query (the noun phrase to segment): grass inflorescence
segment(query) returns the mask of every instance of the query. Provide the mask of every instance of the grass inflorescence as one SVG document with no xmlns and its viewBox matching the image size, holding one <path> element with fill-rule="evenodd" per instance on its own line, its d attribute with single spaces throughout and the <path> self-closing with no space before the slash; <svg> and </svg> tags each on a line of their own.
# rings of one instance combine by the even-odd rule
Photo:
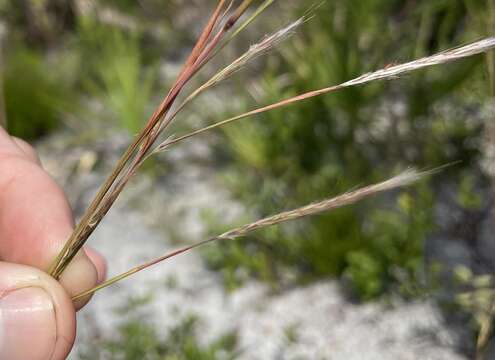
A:
<svg viewBox="0 0 495 360">
<path fill-rule="evenodd" d="M 306 92 L 241 114 L 189 133 L 173 137 L 167 131 L 172 123 L 179 118 L 182 110 L 202 93 L 215 86 L 242 68 L 251 60 L 266 53 L 295 32 L 308 21 L 308 17 L 304 17 L 262 39 L 235 60 L 218 71 L 209 80 L 186 95 L 185 100 L 179 101 L 187 86 L 198 73 L 245 29 L 264 13 L 275 0 L 265 0 L 256 7 L 253 0 L 244 0 L 238 2 L 219 0 L 178 75 L 163 100 L 134 139 L 96 195 L 64 247 L 49 269 L 50 274 L 57 280 L 100 223 L 131 179 L 147 159 L 159 152 L 170 149 L 182 141 L 233 122 L 348 88 L 359 86 L 378 81 L 389 80 L 436 65 L 441 65 L 487 52 L 495 48 L 495 38 L 491 37 L 416 60 L 382 68 L 336 85 Z M 144 269 L 177 255 L 214 241 L 228 240 L 242 237 L 255 230 L 304 217 L 311 216 L 353 203 L 371 195 L 409 185 L 426 174 L 410 170 L 382 182 L 355 190 L 342 195 L 274 215 L 228 231 L 222 234 L 163 256 L 146 264 L 137 267 L 75 297 L 77 299 L 86 296 Z"/>
</svg>

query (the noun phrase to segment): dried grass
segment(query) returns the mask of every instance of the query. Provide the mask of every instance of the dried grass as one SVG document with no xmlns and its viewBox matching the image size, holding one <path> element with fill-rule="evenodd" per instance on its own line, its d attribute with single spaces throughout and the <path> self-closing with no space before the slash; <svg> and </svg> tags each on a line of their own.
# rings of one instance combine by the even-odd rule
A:
<svg viewBox="0 0 495 360">
<path fill-rule="evenodd" d="M 428 67 L 447 63 L 487 52 L 495 47 L 495 38 L 491 37 L 458 48 L 452 49 L 424 58 L 372 72 L 340 84 L 302 94 L 234 117 L 177 138 L 170 138 L 157 146 L 158 140 L 188 102 L 192 100 L 202 92 L 217 84 L 245 65 L 248 61 L 272 48 L 289 35 L 304 22 L 305 18 L 298 20 L 287 27 L 265 38 L 232 63 L 221 70 L 202 86 L 194 91 L 172 112 L 171 110 L 186 84 L 215 56 L 272 4 L 274 0 L 265 0 L 241 25 L 236 24 L 253 5 L 254 0 L 243 0 L 237 7 L 233 7 L 233 2 L 220 0 L 208 21 L 172 87 L 140 133 L 137 135 L 102 186 L 62 250 L 53 263 L 49 271 L 52 276 L 58 279 L 75 255 L 100 223 L 130 180 L 147 158 L 156 152 L 168 149 L 175 144 L 205 132 L 248 117 L 293 104 L 308 99 L 350 87 L 363 85 L 375 81 L 395 79 L 403 75 Z M 329 199 L 275 215 L 232 230 L 220 235 L 176 251 L 133 269 L 75 297 L 75 299 L 83 297 L 123 279 L 133 274 L 169 258 L 214 241 L 233 239 L 243 236 L 253 231 L 288 221 L 314 215 L 353 203 L 375 194 L 411 184 L 427 174 L 410 170 L 383 182 L 369 186 Z"/>
</svg>

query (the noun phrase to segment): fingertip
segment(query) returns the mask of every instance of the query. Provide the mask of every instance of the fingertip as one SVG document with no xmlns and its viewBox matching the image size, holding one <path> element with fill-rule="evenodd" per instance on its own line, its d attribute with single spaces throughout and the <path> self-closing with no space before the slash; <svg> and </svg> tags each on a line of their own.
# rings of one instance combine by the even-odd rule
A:
<svg viewBox="0 0 495 360">
<path fill-rule="evenodd" d="M 74 297 L 82 292 L 95 286 L 98 282 L 98 272 L 96 267 L 89 257 L 87 256 L 85 251 L 80 251 L 74 258 L 62 275 L 59 280 L 68 293 L 70 297 Z M 87 304 L 91 298 L 91 295 L 73 302 L 76 310 L 79 310 Z"/>
<path fill-rule="evenodd" d="M 92 262 L 97 270 L 98 282 L 99 283 L 103 282 L 106 278 L 107 274 L 107 262 L 105 258 L 98 252 L 92 248 L 88 246 L 84 246 L 84 250 L 86 254 Z"/>
</svg>

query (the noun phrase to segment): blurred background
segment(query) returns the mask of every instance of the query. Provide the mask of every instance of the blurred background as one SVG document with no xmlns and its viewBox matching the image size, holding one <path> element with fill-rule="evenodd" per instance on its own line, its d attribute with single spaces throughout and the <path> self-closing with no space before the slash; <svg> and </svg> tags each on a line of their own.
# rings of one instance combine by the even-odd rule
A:
<svg viewBox="0 0 495 360">
<path fill-rule="evenodd" d="M 421 71 L 398 80 L 349 89 L 259 116 L 198 137 L 148 162 L 89 243 L 109 257 L 110 274 L 116 274 L 177 247 L 273 213 L 385 179 L 410 166 L 421 169 L 453 164 L 442 172 L 410 188 L 385 195 L 325 215 L 260 232 L 239 241 L 216 244 L 172 260 L 97 294 L 93 303 L 80 313 L 79 340 L 72 359 L 483 359 L 495 359 L 495 343 L 492 328 L 495 318 L 495 219 L 493 214 L 495 169 L 495 56 L 491 54 Z M 44 166 L 66 190 L 76 215 L 80 216 L 110 169 L 168 90 L 216 1 L 210 0 L 0 0 L 3 99 L 0 114 L 12 134 L 32 141 L 40 152 Z M 369 71 L 427 55 L 495 34 L 495 0 L 328 0 L 312 11 L 314 15 L 292 38 L 192 104 L 183 113 L 170 133 L 179 134 L 254 108 L 310 90 L 337 84 Z M 315 4 L 314 0 L 278 1 L 196 78 L 197 85 L 264 36 L 295 20 Z"/>
</svg>

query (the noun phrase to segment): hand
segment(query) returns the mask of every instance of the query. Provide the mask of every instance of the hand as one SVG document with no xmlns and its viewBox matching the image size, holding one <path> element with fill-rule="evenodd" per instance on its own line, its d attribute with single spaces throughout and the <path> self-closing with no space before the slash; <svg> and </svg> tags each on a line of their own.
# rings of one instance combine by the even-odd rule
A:
<svg viewBox="0 0 495 360">
<path fill-rule="evenodd" d="M 71 297 L 93 286 L 104 279 L 106 266 L 102 256 L 87 248 L 81 251 L 66 270 L 58 282 L 45 273 L 71 233 L 74 224 L 70 207 L 62 190 L 41 167 L 37 154 L 28 144 L 19 139 L 11 137 L 0 126 L 0 359 L 19 360 L 61 360 L 66 358 L 72 347 L 75 337 L 76 311 L 86 304 L 89 298 L 73 303 Z"/>
</svg>

